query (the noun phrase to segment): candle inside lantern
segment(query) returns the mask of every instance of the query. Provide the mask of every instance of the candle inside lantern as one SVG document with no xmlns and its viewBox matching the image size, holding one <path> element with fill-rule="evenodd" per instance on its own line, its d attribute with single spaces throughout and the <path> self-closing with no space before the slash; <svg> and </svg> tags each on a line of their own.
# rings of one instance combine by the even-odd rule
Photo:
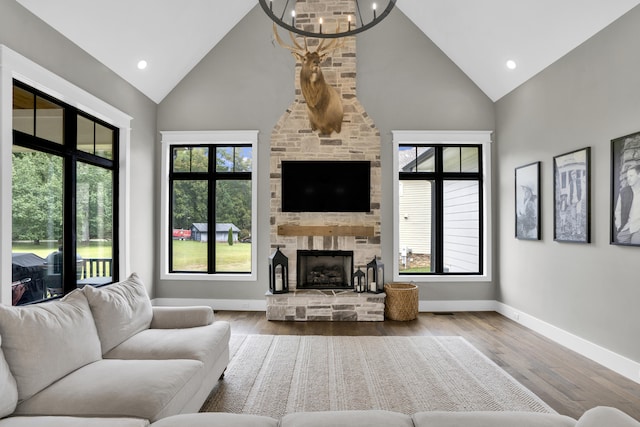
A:
<svg viewBox="0 0 640 427">
<path fill-rule="evenodd" d="M 282 291 L 283 289 L 283 280 L 281 274 L 277 274 L 275 282 L 275 290 L 278 291 Z"/>
<path fill-rule="evenodd" d="M 376 291 L 376 282 L 371 282 L 370 285 L 370 291 Z"/>
</svg>

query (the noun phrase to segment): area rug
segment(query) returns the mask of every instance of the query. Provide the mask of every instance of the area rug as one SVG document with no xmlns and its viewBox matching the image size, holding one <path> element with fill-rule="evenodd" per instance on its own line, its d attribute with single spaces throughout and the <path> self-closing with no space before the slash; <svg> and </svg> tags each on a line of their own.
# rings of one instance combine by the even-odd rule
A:
<svg viewBox="0 0 640 427">
<path fill-rule="evenodd" d="M 287 413 L 306 411 L 383 409 L 407 414 L 434 410 L 457 411 L 487 410 L 494 411 L 530 411 L 551 413 L 555 411 L 474 347 L 462 337 L 329 336 L 232 335 L 230 344 L 231 360 L 223 380 L 218 383 L 200 411 L 256 414 L 278 418 Z"/>
</svg>

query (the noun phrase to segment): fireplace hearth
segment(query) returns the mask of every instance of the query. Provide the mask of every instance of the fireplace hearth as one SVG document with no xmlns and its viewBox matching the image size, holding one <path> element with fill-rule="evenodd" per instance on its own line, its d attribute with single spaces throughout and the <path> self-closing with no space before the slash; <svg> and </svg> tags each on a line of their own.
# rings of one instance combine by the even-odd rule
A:
<svg viewBox="0 0 640 427">
<path fill-rule="evenodd" d="M 354 265 L 353 258 L 353 251 L 321 250 L 297 250 L 297 289 L 352 289 L 353 286 L 351 280 Z"/>
</svg>

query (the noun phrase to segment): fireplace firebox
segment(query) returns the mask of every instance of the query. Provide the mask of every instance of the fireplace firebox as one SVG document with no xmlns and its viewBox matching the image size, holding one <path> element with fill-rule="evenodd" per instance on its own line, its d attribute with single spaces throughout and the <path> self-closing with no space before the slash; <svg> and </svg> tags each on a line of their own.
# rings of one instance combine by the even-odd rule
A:
<svg viewBox="0 0 640 427">
<path fill-rule="evenodd" d="M 354 267 L 353 256 L 353 251 L 323 250 L 297 250 L 297 289 L 352 289 L 351 279 Z"/>
</svg>

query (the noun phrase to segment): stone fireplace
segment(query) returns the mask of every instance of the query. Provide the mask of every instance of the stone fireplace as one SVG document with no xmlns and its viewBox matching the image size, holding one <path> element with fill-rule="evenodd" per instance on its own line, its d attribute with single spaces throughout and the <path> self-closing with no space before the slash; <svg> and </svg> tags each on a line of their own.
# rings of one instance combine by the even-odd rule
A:
<svg viewBox="0 0 640 427">
<path fill-rule="evenodd" d="M 380 134 L 356 96 L 356 37 L 349 37 L 341 48 L 332 52 L 321 65 L 325 80 L 336 89 L 341 96 L 344 110 L 344 117 L 340 134 L 321 135 L 311 129 L 299 81 L 301 65 L 291 58 L 291 65 L 296 67 L 294 100 L 275 125 L 271 133 L 270 150 L 270 244 L 274 251 L 278 247 L 289 259 L 289 288 L 293 291 L 301 291 L 305 286 L 299 287 L 297 251 L 348 251 L 353 253 L 351 271 L 347 276 L 350 282 L 353 271 L 359 268 L 365 270 L 367 263 L 376 256 L 380 256 L 380 209 L 381 197 Z M 370 162 L 370 210 L 366 212 L 282 212 L 282 199 L 281 164 L 283 160 L 307 160 L 336 161 L 353 160 Z M 314 25 L 321 16 L 327 28 L 335 28 L 337 18 L 346 22 L 346 16 L 334 14 L 336 10 L 355 12 L 355 2 L 351 0 L 308 0 L 296 3 L 296 22 L 301 25 Z M 363 315 L 366 320 L 383 320 L 384 303 L 380 309 L 378 295 L 353 293 L 350 288 L 349 293 L 360 297 L 360 302 L 367 303 L 369 298 L 378 297 L 377 306 L 369 309 L 380 312 L 382 318 Z M 309 50 L 318 45 L 318 40 L 308 39 Z M 290 298 L 294 295 L 279 295 L 278 299 L 282 305 L 283 298 Z M 314 291 L 315 295 L 322 292 L 336 294 L 328 291 Z M 297 316 L 290 314 L 287 319 Z"/>
</svg>

